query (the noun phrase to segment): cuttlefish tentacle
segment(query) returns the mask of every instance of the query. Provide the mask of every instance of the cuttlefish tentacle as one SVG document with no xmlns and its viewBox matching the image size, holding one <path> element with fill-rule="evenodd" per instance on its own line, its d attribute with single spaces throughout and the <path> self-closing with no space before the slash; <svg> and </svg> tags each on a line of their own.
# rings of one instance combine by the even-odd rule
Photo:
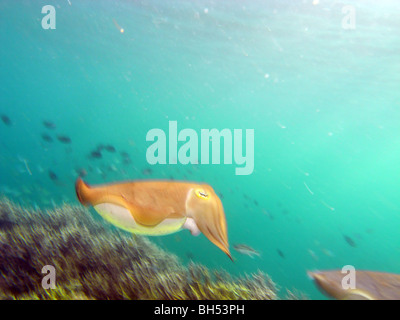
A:
<svg viewBox="0 0 400 320">
<path fill-rule="evenodd" d="M 221 201 L 210 185 L 185 182 L 167 181 L 138 181 L 95 186 L 91 187 L 79 178 L 76 182 L 76 193 L 79 200 L 83 205 L 91 205 L 106 219 L 121 228 L 132 232 L 148 235 L 157 235 L 166 234 L 178 231 L 184 228 L 189 229 L 193 235 L 197 235 L 200 231 L 213 243 L 230 257 L 225 215 Z"/>
<path fill-rule="evenodd" d="M 202 186 L 200 187 L 190 189 L 187 196 L 186 207 L 186 212 L 188 217 L 193 218 L 198 228 L 207 238 L 224 252 L 232 259 L 229 251 L 229 247 L 227 237 L 227 230 L 225 216 L 224 214 L 215 214 L 215 212 L 223 212 L 223 209 L 221 201 L 210 186 Z"/>
<path fill-rule="evenodd" d="M 187 229 L 190 231 L 193 236 L 198 236 L 201 232 L 193 218 L 187 218 L 182 228 Z"/>
</svg>

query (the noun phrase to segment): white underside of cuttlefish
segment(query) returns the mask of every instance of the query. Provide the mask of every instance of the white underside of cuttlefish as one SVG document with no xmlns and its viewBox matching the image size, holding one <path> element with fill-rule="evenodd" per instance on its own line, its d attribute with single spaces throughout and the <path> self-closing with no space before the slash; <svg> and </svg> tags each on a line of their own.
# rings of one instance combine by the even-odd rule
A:
<svg viewBox="0 0 400 320">
<path fill-rule="evenodd" d="M 165 235 L 177 232 L 183 229 L 188 229 L 192 235 L 196 236 L 200 234 L 200 231 L 194 219 L 188 217 L 184 217 L 179 219 L 172 219 L 168 218 L 162 221 L 157 225 L 148 227 L 137 223 L 129 210 L 121 206 L 109 203 L 102 203 L 94 206 L 95 210 L 107 221 L 122 229 L 133 233 L 145 235 L 150 235 L 154 236 L 159 235 Z"/>
</svg>

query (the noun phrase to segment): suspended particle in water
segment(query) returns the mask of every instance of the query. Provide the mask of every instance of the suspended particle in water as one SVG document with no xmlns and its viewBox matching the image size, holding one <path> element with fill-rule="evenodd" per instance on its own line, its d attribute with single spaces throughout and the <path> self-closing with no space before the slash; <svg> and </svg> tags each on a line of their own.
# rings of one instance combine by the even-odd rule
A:
<svg viewBox="0 0 400 320">
<path fill-rule="evenodd" d="M 282 129 L 286 129 L 286 126 L 282 125 L 279 121 L 277 122 L 276 122 L 278 126 Z"/>
<path fill-rule="evenodd" d="M 32 176 L 32 173 L 28 165 L 27 160 L 24 160 L 24 162 L 26 169 L 30 176 L 31 174 Z"/>
<path fill-rule="evenodd" d="M 308 252 L 314 261 L 318 261 L 319 259 L 318 257 L 313 250 L 309 249 L 308 248 Z"/>
<path fill-rule="evenodd" d="M 120 33 L 124 33 L 124 29 L 117 23 L 115 19 L 113 19 L 113 22 L 116 27 L 120 32 Z"/>
<path fill-rule="evenodd" d="M 311 195 L 314 195 L 313 191 L 310 189 L 306 183 L 307 182 L 303 182 L 307 190 L 308 190 Z"/>
<path fill-rule="evenodd" d="M 326 207 L 332 211 L 335 211 L 335 208 L 327 204 L 325 201 L 321 200 L 321 203 Z"/>
</svg>

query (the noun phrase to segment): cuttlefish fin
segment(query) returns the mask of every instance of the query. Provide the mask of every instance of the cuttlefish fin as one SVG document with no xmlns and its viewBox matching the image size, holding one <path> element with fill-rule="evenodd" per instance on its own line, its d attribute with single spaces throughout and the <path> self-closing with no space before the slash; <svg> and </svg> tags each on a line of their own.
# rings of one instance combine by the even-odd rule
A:
<svg viewBox="0 0 400 320">
<path fill-rule="evenodd" d="M 376 300 L 372 295 L 365 291 L 361 290 L 352 290 L 346 295 L 341 299 L 344 300 Z"/>
<path fill-rule="evenodd" d="M 117 185 L 111 186 L 106 186 L 92 187 L 82 181 L 79 177 L 76 183 L 76 193 L 79 200 L 83 205 L 90 205 L 95 206 L 102 203 L 109 203 L 123 207 L 129 210 L 129 211 L 137 223 L 146 226 L 155 226 L 164 220 L 169 216 L 174 214 L 175 210 L 170 206 L 165 207 L 162 211 L 153 209 L 151 205 L 144 207 L 136 204 L 134 198 L 132 199 L 125 194 L 123 190 L 120 190 Z M 125 185 L 126 188 L 129 185 Z"/>
</svg>

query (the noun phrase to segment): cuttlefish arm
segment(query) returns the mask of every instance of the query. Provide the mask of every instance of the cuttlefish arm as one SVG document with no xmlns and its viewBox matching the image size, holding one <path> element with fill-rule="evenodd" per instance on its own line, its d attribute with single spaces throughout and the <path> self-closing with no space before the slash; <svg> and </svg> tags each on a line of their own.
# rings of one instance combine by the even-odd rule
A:
<svg viewBox="0 0 400 320">
<path fill-rule="evenodd" d="M 327 295 L 340 300 L 400 300 L 400 275 L 396 274 L 380 272 L 366 271 L 359 270 L 355 271 L 355 288 L 344 289 L 342 285 L 342 281 L 347 274 L 339 270 L 330 271 L 308 272 L 309 276 L 313 279 L 321 291 Z"/>
<path fill-rule="evenodd" d="M 208 239 L 225 253 L 227 254 L 229 258 L 233 261 L 229 249 L 226 219 L 221 201 L 212 188 L 207 185 L 192 187 L 187 195 L 186 208 L 186 213 L 188 217 L 193 218 L 198 228 Z"/>
<path fill-rule="evenodd" d="M 189 229 L 194 235 L 201 231 L 208 239 L 225 253 L 232 259 L 229 250 L 225 215 L 221 201 L 212 188 L 212 187 L 206 184 L 199 184 L 186 182 L 168 181 L 137 181 L 96 186 L 89 186 L 79 178 L 76 182 L 76 193 L 79 200 L 83 205 L 90 205 L 95 207 L 104 204 L 110 204 L 118 206 L 128 210 L 129 214 L 133 217 L 136 223 L 148 227 L 155 227 L 167 220 L 180 219 L 184 220 L 183 227 Z"/>
</svg>

